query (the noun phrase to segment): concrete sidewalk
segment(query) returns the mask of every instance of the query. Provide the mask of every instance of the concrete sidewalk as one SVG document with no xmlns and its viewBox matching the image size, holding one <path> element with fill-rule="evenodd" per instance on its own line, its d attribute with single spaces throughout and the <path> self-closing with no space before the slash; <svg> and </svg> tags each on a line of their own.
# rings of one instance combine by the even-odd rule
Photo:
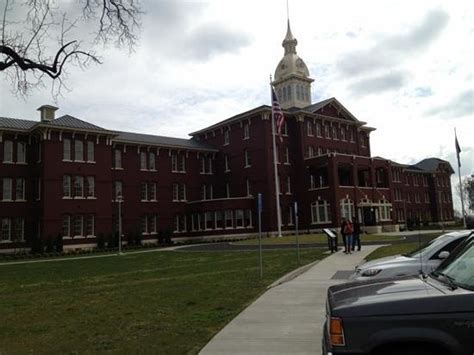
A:
<svg viewBox="0 0 474 355">
<path fill-rule="evenodd" d="M 347 274 L 371 252 L 381 246 L 365 246 L 362 251 L 347 255 L 340 251 L 326 258 L 293 280 L 270 289 L 234 319 L 223 329 L 199 352 L 204 355 L 217 354 L 321 354 L 321 342 L 325 312 L 325 305 L 327 288 L 331 285 L 345 281 Z M 339 271 L 347 271 L 339 273 L 335 275 Z"/>
</svg>

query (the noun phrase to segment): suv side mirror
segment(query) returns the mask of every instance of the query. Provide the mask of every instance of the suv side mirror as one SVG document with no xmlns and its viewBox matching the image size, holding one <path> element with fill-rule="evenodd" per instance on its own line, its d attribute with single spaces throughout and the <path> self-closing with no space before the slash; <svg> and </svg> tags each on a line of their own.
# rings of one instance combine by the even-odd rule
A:
<svg viewBox="0 0 474 355">
<path fill-rule="evenodd" d="M 443 251 L 439 253 L 438 258 L 438 259 L 443 260 L 447 258 L 450 254 L 450 252 L 448 251 Z"/>
</svg>

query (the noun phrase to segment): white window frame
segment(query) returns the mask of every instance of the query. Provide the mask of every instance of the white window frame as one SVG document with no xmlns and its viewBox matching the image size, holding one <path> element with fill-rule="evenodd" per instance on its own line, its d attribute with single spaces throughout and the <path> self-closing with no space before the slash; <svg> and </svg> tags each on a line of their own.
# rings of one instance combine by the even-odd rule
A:
<svg viewBox="0 0 474 355">
<path fill-rule="evenodd" d="M 248 168 L 251 167 L 251 160 L 248 150 L 244 150 L 244 168 Z"/>
<path fill-rule="evenodd" d="M 243 125 L 243 139 L 246 140 L 250 138 L 250 124 L 249 122 L 245 122 Z"/>
<path fill-rule="evenodd" d="M 95 177 L 93 176 L 87 176 L 86 178 L 87 184 L 86 198 L 94 198 L 95 196 Z"/>
<path fill-rule="evenodd" d="M 319 200 L 312 203 L 311 204 L 311 212 L 312 224 L 324 224 L 331 223 L 331 216 L 330 203 L 327 202 L 329 201 L 323 200 Z M 324 216 L 320 216 L 320 206 L 323 206 L 324 212 Z"/>
<path fill-rule="evenodd" d="M 63 140 L 63 161 L 72 161 L 71 153 L 72 143 L 71 145 L 71 140 L 67 138 L 66 138 L 64 139 Z"/>
<path fill-rule="evenodd" d="M 140 170 L 142 171 L 146 171 L 147 169 L 147 155 L 145 151 L 141 151 L 140 154 Z"/>
<path fill-rule="evenodd" d="M 149 152 L 148 161 L 149 159 L 149 170 L 154 171 L 156 171 L 156 154 L 153 152 Z"/>
<path fill-rule="evenodd" d="M 73 190 L 74 198 L 84 198 L 84 177 L 79 175 L 75 175 L 77 176 L 74 176 L 74 183 Z M 80 191 L 78 190 L 79 188 L 80 190 Z"/>
<path fill-rule="evenodd" d="M 15 200 L 18 201 L 26 201 L 25 190 L 25 179 L 23 178 L 16 178 L 15 195 Z M 20 189 L 18 188 L 21 187 Z"/>
<path fill-rule="evenodd" d="M 114 169 L 122 169 L 122 151 L 119 149 L 115 149 L 114 152 Z"/>
<path fill-rule="evenodd" d="M 11 240 L 12 233 L 11 228 L 11 218 L 2 218 L 0 219 L 1 225 L 1 229 L 0 234 L 1 232 L 0 238 L 0 242 L 10 242 Z M 6 234 L 6 238 L 5 236 Z"/>
</svg>

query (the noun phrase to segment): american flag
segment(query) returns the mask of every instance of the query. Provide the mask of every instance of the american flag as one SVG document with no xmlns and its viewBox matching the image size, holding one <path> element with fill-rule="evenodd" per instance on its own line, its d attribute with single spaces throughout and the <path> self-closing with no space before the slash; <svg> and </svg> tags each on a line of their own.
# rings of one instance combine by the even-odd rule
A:
<svg viewBox="0 0 474 355">
<path fill-rule="evenodd" d="M 461 149 L 457 138 L 456 131 L 455 133 L 455 142 L 456 154 L 458 162 L 458 166 L 461 167 L 460 157 Z"/>
<path fill-rule="evenodd" d="M 284 124 L 285 118 L 282 111 L 276 94 L 273 87 L 272 88 L 272 114 L 273 118 L 275 121 L 277 129 L 277 132 L 279 136 L 281 142 L 283 141 L 282 136 L 282 128 Z"/>
</svg>

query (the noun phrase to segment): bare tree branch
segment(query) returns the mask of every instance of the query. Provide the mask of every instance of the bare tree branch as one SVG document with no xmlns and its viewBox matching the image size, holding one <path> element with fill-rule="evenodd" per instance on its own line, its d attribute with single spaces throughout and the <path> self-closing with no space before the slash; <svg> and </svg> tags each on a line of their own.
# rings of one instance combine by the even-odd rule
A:
<svg viewBox="0 0 474 355">
<path fill-rule="evenodd" d="M 68 89 L 64 82 L 67 76 L 66 66 L 76 66 L 84 70 L 91 63 L 102 64 L 101 60 L 95 53 L 94 47 L 98 45 L 106 45 L 111 42 L 119 47 L 126 46 L 131 52 L 137 42 L 137 33 L 140 27 L 139 20 L 142 14 L 140 8 L 135 0 L 78 0 L 79 8 L 76 14 L 70 13 L 61 13 L 58 8 L 53 6 L 55 0 L 25 0 L 20 4 L 7 0 L 3 12 L 3 18 L 1 31 L 2 39 L 0 47 L 0 70 L 11 83 L 12 91 L 21 95 L 27 95 L 31 89 L 43 86 L 46 78 L 52 79 L 51 86 L 53 96 L 57 97 L 62 89 Z M 83 38 L 84 32 L 78 34 L 78 25 L 96 28 L 95 35 L 91 39 Z M 20 9 L 26 8 L 26 15 L 20 16 L 26 20 L 15 21 L 13 8 Z"/>
</svg>

